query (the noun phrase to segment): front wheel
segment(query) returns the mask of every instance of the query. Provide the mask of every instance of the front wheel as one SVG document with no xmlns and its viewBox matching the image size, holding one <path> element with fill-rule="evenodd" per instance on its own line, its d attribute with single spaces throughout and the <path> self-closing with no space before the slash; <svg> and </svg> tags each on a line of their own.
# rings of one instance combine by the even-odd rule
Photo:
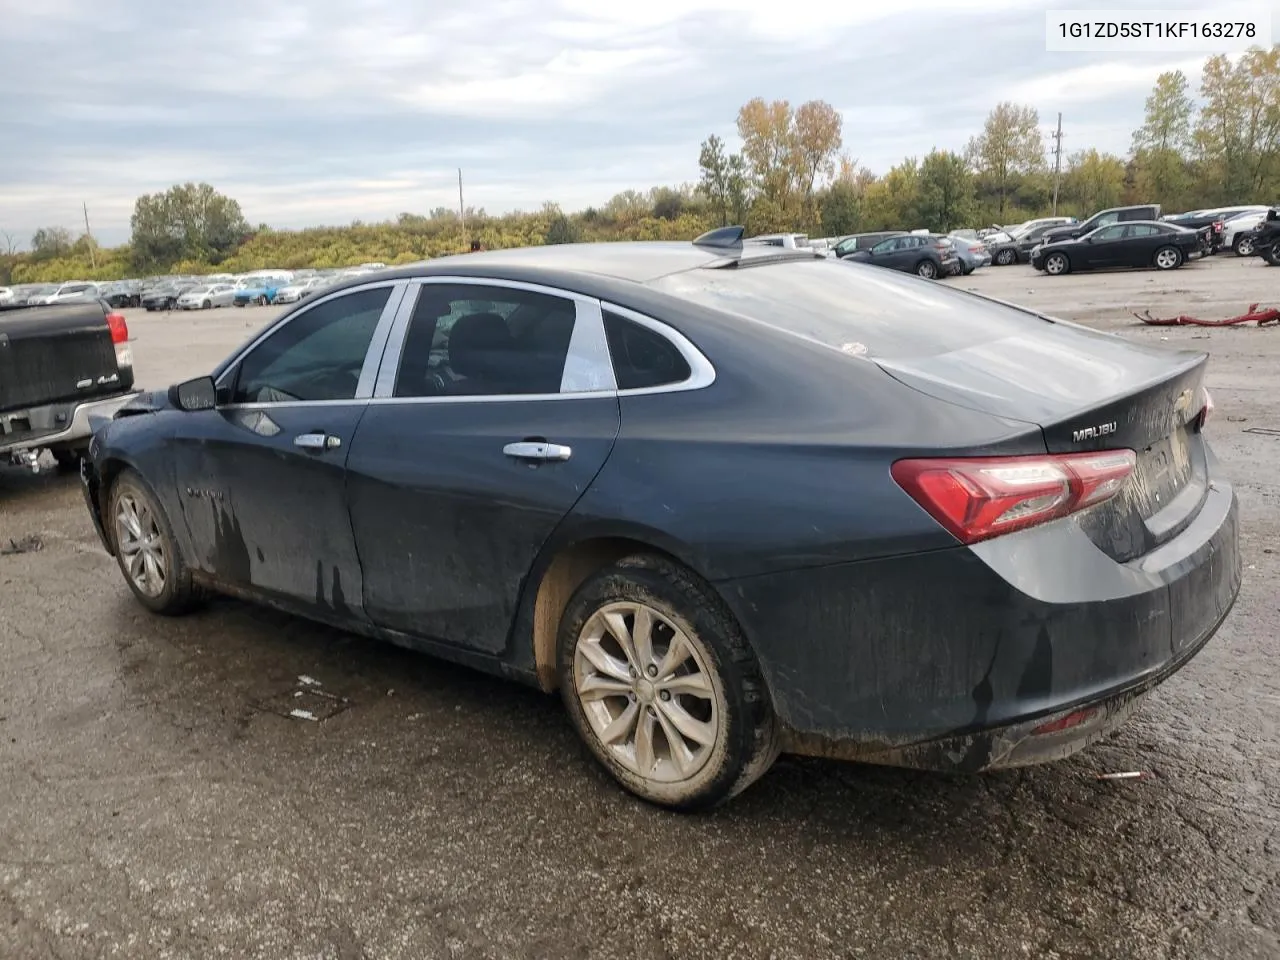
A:
<svg viewBox="0 0 1280 960">
<path fill-rule="evenodd" d="M 264 306 L 268 305 L 268 298 L 264 295 L 257 297 L 257 304 L 260 306 Z"/>
<path fill-rule="evenodd" d="M 1183 261 L 1183 256 L 1180 250 L 1175 247 L 1169 246 L 1158 249 L 1154 256 L 1154 265 L 1159 270 L 1170 270 L 1175 269 L 1181 265 Z"/>
<path fill-rule="evenodd" d="M 1241 235 L 1236 237 L 1233 243 L 1233 251 L 1237 256 L 1246 257 L 1252 256 L 1254 252 L 1254 238 L 1248 235 Z"/>
<path fill-rule="evenodd" d="M 918 262 L 915 273 L 922 278 L 933 280 L 938 276 L 938 269 L 936 264 L 932 260 L 926 259 Z"/>
<path fill-rule="evenodd" d="M 1070 264 L 1068 259 L 1065 254 L 1059 253 L 1053 253 L 1044 259 L 1044 266 L 1046 273 L 1056 276 L 1066 274 L 1070 269 Z"/>
<path fill-rule="evenodd" d="M 212 303 L 209 299 L 202 302 L 202 309 L 207 310 L 212 309 Z"/>
<path fill-rule="evenodd" d="M 997 254 L 995 262 L 999 265 L 1006 266 L 1014 264 L 1016 260 L 1016 252 L 1011 249 L 1002 249 Z"/>
<path fill-rule="evenodd" d="M 118 564 L 130 589 L 141 604 L 153 612 L 165 615 L 178 615 L 190 609 L 195 602 L 197 594 L 169 521 L 158 498 L 135 471 L 126 470 L 116 479 L 111 488 L 106 519 L 113 541 Z"/>
<path fill-rule="evenodd" d="M 558 673 L 562 698 L 576 731 L 601 765 L 628 791 L 651 803 L 682 810 L 707 809 L 741 792 L 769 768 L 780 750 L 778 729 L 757 660 L 731 615 L 711 589 L 684 568 L 662 558 L 636 554 L 587 578 L 574 594 L 562 618 L 558 640 Z"/>
</svg>

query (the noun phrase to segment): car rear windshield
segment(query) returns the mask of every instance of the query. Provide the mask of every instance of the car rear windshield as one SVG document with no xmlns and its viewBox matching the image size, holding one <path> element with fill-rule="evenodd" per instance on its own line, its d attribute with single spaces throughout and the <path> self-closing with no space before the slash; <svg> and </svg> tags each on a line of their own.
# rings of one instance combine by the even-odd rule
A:
<svg viewBox="0 0 1280 960">
<path fill-rule="evenodd" d="M 669 275 L 651 282 L 651 287 L 708 307 L 738 315 L 843 350 L 888 360 L 938 355 L 1021 334 L 1045 321 L 1025 312 L 880 267 L 825 259 L 776 263 L 736 268 L 704 268 Z"/>
</svg>

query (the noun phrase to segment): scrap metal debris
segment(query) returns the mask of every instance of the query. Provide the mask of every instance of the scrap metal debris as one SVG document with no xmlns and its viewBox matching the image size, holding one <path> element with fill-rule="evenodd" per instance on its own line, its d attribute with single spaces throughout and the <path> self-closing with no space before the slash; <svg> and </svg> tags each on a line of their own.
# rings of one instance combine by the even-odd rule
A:
<svg viewBox="0 0 1280 960">
<path fill-rule="evenodd" d="M 1245 314 L 1234 317 L 1215 320 L 1207 320 L 1185 315 L 1169 318 L 1153 318 L 1149 311 L 1132 314 L 1146 325 L 1165 326 L 1187 325 L 1209 327 L 1219 327 L 1255 323 L 1260 327 L 1270 324 L 1280 324 L 1280 309 L 1270 308 L 1259 310 L 1259 304 L 1253 303 Z"/>
<path fill-rule="evenodd" d="M 43 546 L 43 542 L 39 536 L 31 534 L 17 540 L 9 539 L 7 544 L 0 546 L 0 556 L 6 556 L 29 553 L 39 551 Z"/>
<path fill-rule="evenodd" d="M 300 675 L 296 686 L 292 686 L 270 697 L 250 703 L 254 709 L 287 718 L 317 722 L 326 720 L 347 709 L 351 704 L 350 699 L 318 689 L 321 685 L 319 681 L 307 675 Z"/>
<path fill-rule="evenodd" d="M 1258 435 L 1280 437 L 1280 429 L 1261 427 L 1252 427 L 1243 429 L 1241 432 Z"/>
</svg>

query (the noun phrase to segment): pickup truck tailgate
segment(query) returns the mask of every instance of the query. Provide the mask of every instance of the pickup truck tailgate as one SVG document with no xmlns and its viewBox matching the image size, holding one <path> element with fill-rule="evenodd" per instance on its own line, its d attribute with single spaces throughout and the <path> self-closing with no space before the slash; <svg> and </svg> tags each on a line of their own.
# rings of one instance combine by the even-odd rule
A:
<svg viewBox="0 0 1280 960">
<path fill-rule="evenodd" d="M 111 334 L 102 305 L 95 301 L 0 312 L 0 412 L 59 402 L 87 399 L 120 392 L 123 385 Z"/>
</svg>

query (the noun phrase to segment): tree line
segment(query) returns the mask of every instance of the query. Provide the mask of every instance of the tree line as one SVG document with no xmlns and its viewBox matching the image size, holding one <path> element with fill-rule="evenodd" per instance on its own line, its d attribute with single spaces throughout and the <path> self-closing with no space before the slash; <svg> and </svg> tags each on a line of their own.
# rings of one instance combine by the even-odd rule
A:
<svg viewBox="0 0 1280 960">
<path fill-rule="evenodd" d="M 488 248 L 583 241 L 689 239 L 712 227 L 740 223 L 751 233 L 797 231 L 826 236 L 873 230 L 926 227 L 944 232 L 958 227 L 1011 223 L 1051 212 L 1055 180 L 1041 118 L 1030 105 L 998 103 L 963 150 L 933 149 L 876 175 L 851 156 L 844 144 L 841 114 L 821 99 L 797 105 L 755 98 L 741 106 L 735 122 L 740 146 L 735 152 L 716 134 L 700 144 L 698 182 L 620 192 L 603 205 L 568 214 L 552 203 L 537 211 L 491 215 L 480 209 L 402 213 L 395 221 L 287 231 L 248 225 L 238 203 L 207 184 L 186 184 L 136 199 L 130 243 L 105 250 L 57 225 L 36 230 L 28 251 L 18 252 L 15 238 L 0 230 L 0 283 L 115 278 L 161 273 L 237 272 L 268 267 L 323 268 L 378 261 L 396 264 L 461 252 L 475 239 Z M 1226 204 L 1280 202 L 1280 49 L 1280 45 L 1232 57 L 1209 57 L 1194 95 L 1186 75 L 1176 70 L 1157 77 L 1126 157 L 1086 147 L 1064 157 L 1057 212 L 1079 216 L 1122 203 L 1161 203 L 1167 212 Z"/>
</svg>

